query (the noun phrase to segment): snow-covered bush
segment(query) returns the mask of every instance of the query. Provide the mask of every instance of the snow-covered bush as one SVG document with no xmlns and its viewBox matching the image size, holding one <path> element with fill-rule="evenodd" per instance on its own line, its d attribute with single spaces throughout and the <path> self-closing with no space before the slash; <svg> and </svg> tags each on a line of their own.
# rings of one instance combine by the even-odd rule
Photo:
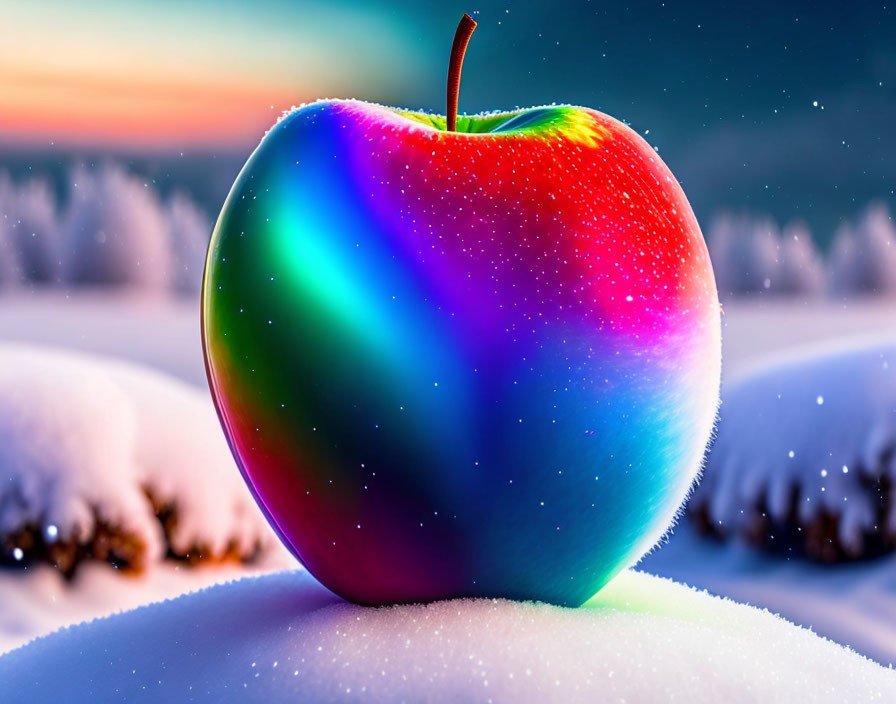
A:
<svg viewBox="0 0 896 704">
<path fill-rule="evenodd" d="M 769 218 L 755 219 L 745 216 L 720 215 L 712 224 L 709 239 L 709 248 L 720 296 L 740 296 L 764 294 L 777 295 L 816 295 L 824 289 L 823 269 L 807 227 L 801 223 L 792 223 L 781 235 L 776 224 Z"/>
<path fill-rule="evenodd" d="M 843 224 L 836 234 L 832 250 L 829 272 L 829 283 L 832 293 L 839 295 L 896 295 L 896 228 L 886 205 L 882 203 L 872 203 L 855 226 Z"/>
<path fill-rule="evenodd" d="M 731 383 L 723 394 L 717 436 L 709 453 L 704 476 L 690 501 L 688 511 L 706 531 L 722 536 L 740 535 L 771 548 L 799 552 L 824 561 L 869 556 L 896 548 L 896 338 L 881 341 L 854 343 L 834 351 L 808 353 L 765 365 Z"/>
<path fill-rule="evenodd" d="M 210 400 L 205 395 L 160 373 L 115 360 L 21 345 L 0 345 L 0 561 L 10 564 L 50 562 L 69 575 L 84 560 L 102 560 L 137 571 L 166 556 L 189 560 L 250 559 L 271 543 L 272 533 L 250 495 L 231 456 Z"/>
</svg>

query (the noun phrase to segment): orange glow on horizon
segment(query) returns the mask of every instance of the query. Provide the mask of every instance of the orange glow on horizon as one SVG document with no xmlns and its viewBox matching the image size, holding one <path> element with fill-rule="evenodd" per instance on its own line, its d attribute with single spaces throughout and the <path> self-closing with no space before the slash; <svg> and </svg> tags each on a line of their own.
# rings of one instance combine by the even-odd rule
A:
<svg viewBox="0 0 896 704">
<path fill-rule="evenodd" d="M 148 3 L 142 4 L 86 0 L 82 3 L 48 0 L 39 4 L 15 3 L 6 8 L 0 28 L 0 145 L 64 145 L 161 149 L 216 148 L 246 148 L 255 145 L 284 109 L 322 97 L 380 97 L 395 85 L 413 85 L 420 62 L 403 40 L 414 33 L 373 9 L 322 5 L 311 12 L 295 4 Z"/>
<path fill-rule="evenodd" d="M 243 145 L 257 141 L 276 120 L 281 111 L 314 97 L 275 83 L 235 82 L 225 85 L 185 78 L 162 80 L 135 79 L 122 76 L 28 70 L 3 67 L 0 71 L 0 85 L 5 86 L 0 96 L 0 138 L 8 142 L 121 145 L 136 146 L 174 146 L 187 140 L 191 146 Z"/>
</svg>

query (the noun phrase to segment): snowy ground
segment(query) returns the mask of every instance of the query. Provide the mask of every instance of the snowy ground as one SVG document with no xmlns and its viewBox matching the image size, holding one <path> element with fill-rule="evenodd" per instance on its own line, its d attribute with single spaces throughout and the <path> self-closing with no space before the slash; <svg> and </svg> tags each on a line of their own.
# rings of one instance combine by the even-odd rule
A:
<svg viewBox="0 0 896 704">
<path fill-rule="evenodd" d="M 886 663 L 896 662 L 896 557 L 865 564 L 821 567 L 756 553 L 738 545 L 722 545 L 697 537 L 687 524 L 680 525 L 669 542 L 642 562 L 643 569 L 767 608 Z M 127 297 L 110 299 L 99 294 L 81 294 L 67 298 L 57 293 L 0 297 L 0 339 L 46 343 L 138 361 L 173 374 L 204 391 L 205 379 L 199 340 L 198 308 L 194 301 Z M 109 568 L 97 565 L 80 573 L 69 587 L 47 568 L 39 568 L 23 579 L 20 573 L 0 570 L 0 652 L 56 627 L 192 590 L 247 573 L 249 568 L 224 567 L 189 570 L 166 564 L 138 579 L 127 580 Z M 852 335 L 875 335 L 886 329 L 896 331 L 896 309 L 891 302 L 852 302 L 846 305 L 817 302 L 807 304 L 784 302 L 726 304 L 723 334 L 725 377 L 745 370 L 766 353 Z M 282 556 L 268 567 L 283 566 Z"/>
<path fill-rule="evenodd" d="M 830 302 L 818 299 L 806 301 L 783 299 L 759 302 L 733 301 L 723 302 L 723 373 L 726 377 L 736 375 L 751 368 L 759 361 L 782 350 L 798 347 L 811 348 L 816 344 L 853 337 L 876 337 L 887 331 L 896 333 L 896 301 L 889 299 L 852 300 L 848 302 Z"/>
<path fill-rule="evenodd" d="M 201 350 L 198 303 L 192 298 L 181 300 L 134 294 L 111 297 L 101 293 L 80 293 L 69 296 L 54 292 L 40 291 L 34 294 L 14 293 L 0 296 L 0 340 L 39 343 L 104 354 L 142 363 L 159 369 L 206 390 L 205 373 Z"/>
<path fill-rule="evenodd" d="M 175 300 L 134 295 L 111 298 L 99 293 L 81 293 L 67 297 L 55 292 L 39 292 L 34 294 L 20 293 L 0 296 L 0 339 L 44 343 L 117 356 L 156 367 L 205 389 L 205 375 L 200 346 L 198 304 L 192 299 Z M 723 306 L 723 363 L 726 374 L 738 373 L 764 354 L 790 347 L 854 335 L 876 334 L 883 329 L 896 330 L 896 304 L 890 299 L 832 303 L 819 300 L 803 302 L 783 299 L 753 303 L 728 301 Z"/>
<path fill-rule="evenodd" d="M 246 579 L 59 632 L 0 658 L 0 677 L 9 701 L 34 703 L 68 701 L 75 691 L 83 701 L 157 702 L 282 701 L 409 701 L 464 702 L 595 701 L 632 701 L 745 702 L 766 701 L 821 702 L 891 702 L 896 700 L 896 673 L 766 612 L 699 593 L 670 581 L 637 572 L 624 572 L 584 608 L 577 610 L 497 600 L 446 601 L 424 606 L 365 608 L 343 603 L 302 572 L 291 571 Z"/>
<path fill-rule="evenodd" d="M 172 598 L 185 593 L 245 576 L 264 573 L 291 563 L 284 555 L 279 553 L 262 563 L 250 566 L 231 564 L 188 567 L 173 563 L 157 564 L 140 576 L 124 576 L 109 565 L 96 563 L 84 565 L 71 583 L 64 581 L 56 570 L 44 564 L 24 573 L 0 569 L 0 654 L 20 646 L 38 636 L 49 633 L 61 627 L 130 609 L 140 605 Z"/>
<path fill-rule="evenodd" d="M 883 664 L 896 664 L 896 555 L 865 562 L 826 565 L 765 554 L 742 543 L 727 544 L 700 537 L 688 521 L 683 521 L 668 542 L 641 561 L 639 569 L 745 603 L 765 608 L 837 642 L 846 645 Z"/>
</svg>

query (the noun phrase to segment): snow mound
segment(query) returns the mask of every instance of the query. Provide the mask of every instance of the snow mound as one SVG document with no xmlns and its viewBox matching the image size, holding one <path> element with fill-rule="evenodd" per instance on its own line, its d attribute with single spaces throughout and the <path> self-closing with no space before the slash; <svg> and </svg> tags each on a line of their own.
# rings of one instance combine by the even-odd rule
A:
<svg viewBox="0 0 896 704">
<path fill-rule="evenodd" d="M 688 507 L 704 529 L 722 535 L 738 534 L 773 548 L 802 551 L 814 558 L 830 561 L 876 554 L 896 547 L 896 337 L 881 340 L 848 343 L 836 350 L 802 353 L 764 365 L 732 382 L 723 393 L 717 436 L 708 457 L 704 476 Z"/>
<path fill-rule="evenodd" d="M 894 667 L 896 659 L 896 555 L 834 566 L 814 561 L 798 559 L 782 559 L 779 555 L 757 550 L 742 541 L 707 540 L 689 521 L 678 525 L 665 544 L 644 558 L 638 565 L 639 570 L 685 583 L 712 593 L 769 610 L 796 624 L 809 628 L 822 636 L 847 646 L 885 666 Z"/>
<path fill-rule="evenodd" d="M 178 562 L 169 560 L 153 565 L 140 575 L 124 574 L 110 565 L 98 562 L 86 562 L 80 565 L 75 576 L 69 580 L 51 565 L 34 565 L 25 570 L 0 568 L 0 655 L 61 628 L 177 596 L 216 584 L 251 575 L 266 573 L 295 566 L 295 558 L 284 549 L 267 552 L 257 561 L 247 564 L 230 562 L 220 563 L 201 563 L 193 567 L 185 567 Z M 4 703 L 2 683 L 0 683 L 0 700 Z"/>
<path fill-rule="evenodd" d="M 162 374 L 120 361 L 24 345 L 0 345 L 0 560 L 11 564 L 45 560 L 70 574 L 82 560 L 97 559 L 137 570 L 168 555 L 188 559 L 249 559 L 275 539 L 238 473 L 208 396 Z"/>
<path fill-rule="evenodd" d="M 621 574 L 584 608 L 574 609 L 496 600 L 445 601 L 423 606 L 363 608 L 340 601 L 303 572 L 284 572 L 242 580 L 67 629 L 0 657 L 0 678 L 9 702 L 95 701 L 100 702 L 358 701 L 511 702 L 643 701 L 734 702 L 775 701 L 893 701 L 896 697 L 896 673 L 771 614 L 702 593 L 668 580 L 630 571 Z"/>
</svg>

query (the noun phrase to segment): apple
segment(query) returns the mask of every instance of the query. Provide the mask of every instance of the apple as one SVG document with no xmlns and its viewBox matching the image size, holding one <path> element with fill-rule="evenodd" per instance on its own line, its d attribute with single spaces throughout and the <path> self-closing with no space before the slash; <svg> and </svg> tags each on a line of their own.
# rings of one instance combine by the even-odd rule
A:
<svg viewBox="0 0 896 704">
<path fill-rule="evenodd" d="M 239 175 L 224 205 L 211 240 L 202 291 L 202 330 L 209 385 L 236 462 L 262 510 L 291 552 L 325 587 L 358 604 L 381 604 L 476 596 L 539 600 L 572 607 L 584 603 L 620 570 L 636 562 L 667 530 L 697 474 L 717 409 L 720 368 L 720 309 L 710 262 L 697 221 L 679 184 L 654 150 L 627 125 L 592 109 L 562 105 L 469 116 L 456 116 L 457 80 L 471 26 L 462 22 L 452 55 L 447 117 L 350 100 L 324 100 L 291 111 L 265 136 Z"/>
</svg>

